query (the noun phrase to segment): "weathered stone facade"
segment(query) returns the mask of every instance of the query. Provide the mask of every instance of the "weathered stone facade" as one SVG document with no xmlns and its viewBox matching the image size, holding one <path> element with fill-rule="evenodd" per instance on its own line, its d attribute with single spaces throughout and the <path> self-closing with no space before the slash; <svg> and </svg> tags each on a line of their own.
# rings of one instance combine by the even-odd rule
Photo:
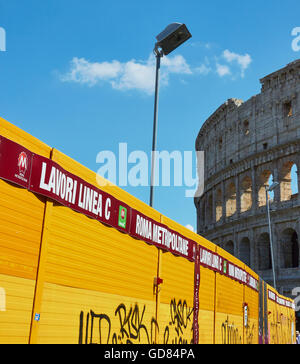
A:
<svg viewBox="0 0 300 364">
<path fill-rule="evenodd" d="M 275 268 L 278 292 L 291 296 L 291 290 L 295 287 L 300 287 L 300 258 L 298 237 L 300 237 L 300 193 L 292 193 L 291 182 L 291 172 L 297 170 L 295 185 L 300 189 L 300 59 L 260 80 L 262 86 L 261 93 L 244 102 L 237 99 L 230 99 L 218 108 L 203 125 L 196 140 L 196 150 L 205 152 L 204 194 L 194 199 L 197 212 L 197 229 L 198 233 L 235 255 L 253 269 L 268 283 L 273 284 L 272 266 L 268 223 L 266 208 L 266 187 L 270 182 L 270 176 L 281 184 L 274 191 L 274 195 L 270 201 Z"/>
</svg>

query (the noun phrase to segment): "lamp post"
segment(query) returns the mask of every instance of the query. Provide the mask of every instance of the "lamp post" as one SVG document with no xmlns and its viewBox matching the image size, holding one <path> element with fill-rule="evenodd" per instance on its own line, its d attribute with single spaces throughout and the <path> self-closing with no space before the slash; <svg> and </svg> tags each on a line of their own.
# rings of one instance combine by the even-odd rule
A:
<svg viewBox="0 0 300 364">
<path fill-rule="evenodd" d="M 271 258 L 272 262 L 273 278 L 273 283 L 275 290 L 276 288 L 276 279 L 275 272 L 274 257 L 273 246 L 272 231 L 270 213 L 269 196 L 269 192 L 273 191 L 279 184 L 278 182 L 274 182 L 271 186 L 265 186 L 266 194 L 266 200 L 267 212 L 269 229 L 270 241 Z"/>
<path fill-rule="evenodd" d="M 167 55 L 170 53 L 191 37 L 190 33 L 185 25 L 180 23 L 171 23 L 158 35 L 156 37 L 157 41 L 155 45 L 154 52 L 156 59 L 156 67 L 155 90 L 154 115 L 153 130 L 152 152 L 151 165 L 151 171 L 150 194 L 150 206 L 153 207 L 154 188 L 155 176 L 156 154 L 157 125 L 158 113 L 158 105 L 159 83 L 159 78 L 161 58 L 165 55 Z"/>
</svg>

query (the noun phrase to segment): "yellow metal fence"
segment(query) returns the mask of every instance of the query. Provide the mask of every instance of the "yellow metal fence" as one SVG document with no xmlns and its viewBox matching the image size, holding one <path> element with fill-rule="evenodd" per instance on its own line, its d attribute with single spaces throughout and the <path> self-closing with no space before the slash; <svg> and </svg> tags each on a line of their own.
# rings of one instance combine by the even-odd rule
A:
<svg viewBox="0 0 300 364">
<path fill-rule="evenodd" d="M 163 250 L 99 222 L 58 203 L 53 200 L 31 192 L 10 182 L 0 179 L 0 343 L 138 343 L 153 344 L 192 343 L 194 339 L 195 311 L 195 265 L 192 261 Z M 203 264 L 199 266 L 199 307 L 197 320 L 199 329 L 199 343 L 259 343 L 259 291 Z M 163 224 L 245 271 L 258 281 L 259 277 L 240 261 L 205 239 L 171 220 L 119 188 L 108 183 L 102 189 L 158 223 Z M 47 146 L 35 138 L 0 118 L 0 135 L 21 145 L 33 152 L 58 163 L 61 167 L 98 188 L 94 173 L 60 152 Z M 289 343 L 294 341 L 295 319 L 292 301 L 277 294 L 271 287 L 267 287 L 286 302 L 290 302 L 290 308 L 268 299 L 268 334 L 270 343 Z"/>
</svg>

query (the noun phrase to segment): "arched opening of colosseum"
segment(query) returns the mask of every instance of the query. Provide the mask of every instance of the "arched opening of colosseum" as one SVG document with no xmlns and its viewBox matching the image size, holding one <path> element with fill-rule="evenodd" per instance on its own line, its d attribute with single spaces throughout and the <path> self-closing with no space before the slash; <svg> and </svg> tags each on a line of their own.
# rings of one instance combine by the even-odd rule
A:
<svg viewBox="0 0 300 364">
<path fill-rule="evenodd" d="M 234 245 L 233 240 L 232 242 L 231 240 L 227 242 L 224 247 L 225 250 L 232 255 L 234 255 Z"/>
<path fill-rule="evenodd" d="M 236 212 L 237 207 L 236 198 L 236 188 L 234 183 L 233 182 L 229 184 L 226 191 L 226 217 L 229 217 L 235 214 Z"/>
<path fill-rule="evenodd" d="M 298 268 L 299 266 L 299 251 L 298 236 L 295 230 L 291 228 L 287 228 L 289 229 L 284 230 L 281 236 L 281 268 Z"/>
<path fill-rule="evenodd" d="M 267 270 L 272 269 L 271 251 L 270 246 L 270 241 L 269 234 L 267 233 L 262 233 L 259 237 L 257 247 L 258 245 L 258 269 L 264 271 L 262 270 Z"/>
<path fill-rule="evenodd" d="M 241 240 L 239 250 L 239 259 L 243 262 L 248 266 L 250 267 L 250 242 L 249 238 L 245 237 Z"/>
<path fill-rule="evenodd" d="M 223 213 L 222 198 L 222 193 L 221 189 L 218 189 L 216 193 L 216 222 L 220 221 L 222 217 Z"/>
<path fill-rule="evenodd" d="M 283 165 L 281 172 L 280 185 L 280 197 L 281 201 L 287 201 L 292 199 L 296 197 L 298 193 L 298 183 L 297 170 L 297 166 L 294 162 L 290 161 Z"/>
<path fill-rule="evenodd" d="M 245 212 L 250 210 L 252 206 L 252 181 L 250 177 L 248 176 L 247 176 L 242 180 L 241 187 L 241 213 Z"/>
<path fill-rule="evenodd" d="M 258 199 L 258 206 L 261 207 L 266 205 L 266 191 L 265 187 L 268 186 L 270 186 L 273 182 L 273 176 L 271 172 L 272 171 L 266 170 L 261 173 L 259 180 Z M 272 192 L 269 192 L 269 199 L 271 203 L 274 199 L 274 191 L 270 191 Z"/>
</svg>

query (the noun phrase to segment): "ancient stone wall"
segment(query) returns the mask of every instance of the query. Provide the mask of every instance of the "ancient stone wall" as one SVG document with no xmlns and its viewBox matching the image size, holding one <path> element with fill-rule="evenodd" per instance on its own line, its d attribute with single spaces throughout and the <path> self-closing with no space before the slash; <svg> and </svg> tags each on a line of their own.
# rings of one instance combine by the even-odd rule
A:
<svg viewBox="0 0 300 364">
<path fill-rule="evenodd" d="M 266 209 L 266 186 L 276 181 L 280 184 L 270 196 L 271 217 L 277 287 L 284 294 L 290 294 L 291 289 L 300 285 L 300 259 L 298 238 L 300 234 L 300 173 L 298 173 L 300 165 L 300 59 L 260 80 L 262 85 L 261 93 L 244 102 L 237 99 L 230 99 L 218 108 L 203 125 L 196 140 L 196 151 L 205 151 L 205 173 L 204 192 L 202 196 L 194 199 L 197 210 L 197 232 L 221 246 L 242 260 L 261 275 L 266 281 L 272 284 L 272 263 L 270 253 L 270 237 Z"/>
</svg>

